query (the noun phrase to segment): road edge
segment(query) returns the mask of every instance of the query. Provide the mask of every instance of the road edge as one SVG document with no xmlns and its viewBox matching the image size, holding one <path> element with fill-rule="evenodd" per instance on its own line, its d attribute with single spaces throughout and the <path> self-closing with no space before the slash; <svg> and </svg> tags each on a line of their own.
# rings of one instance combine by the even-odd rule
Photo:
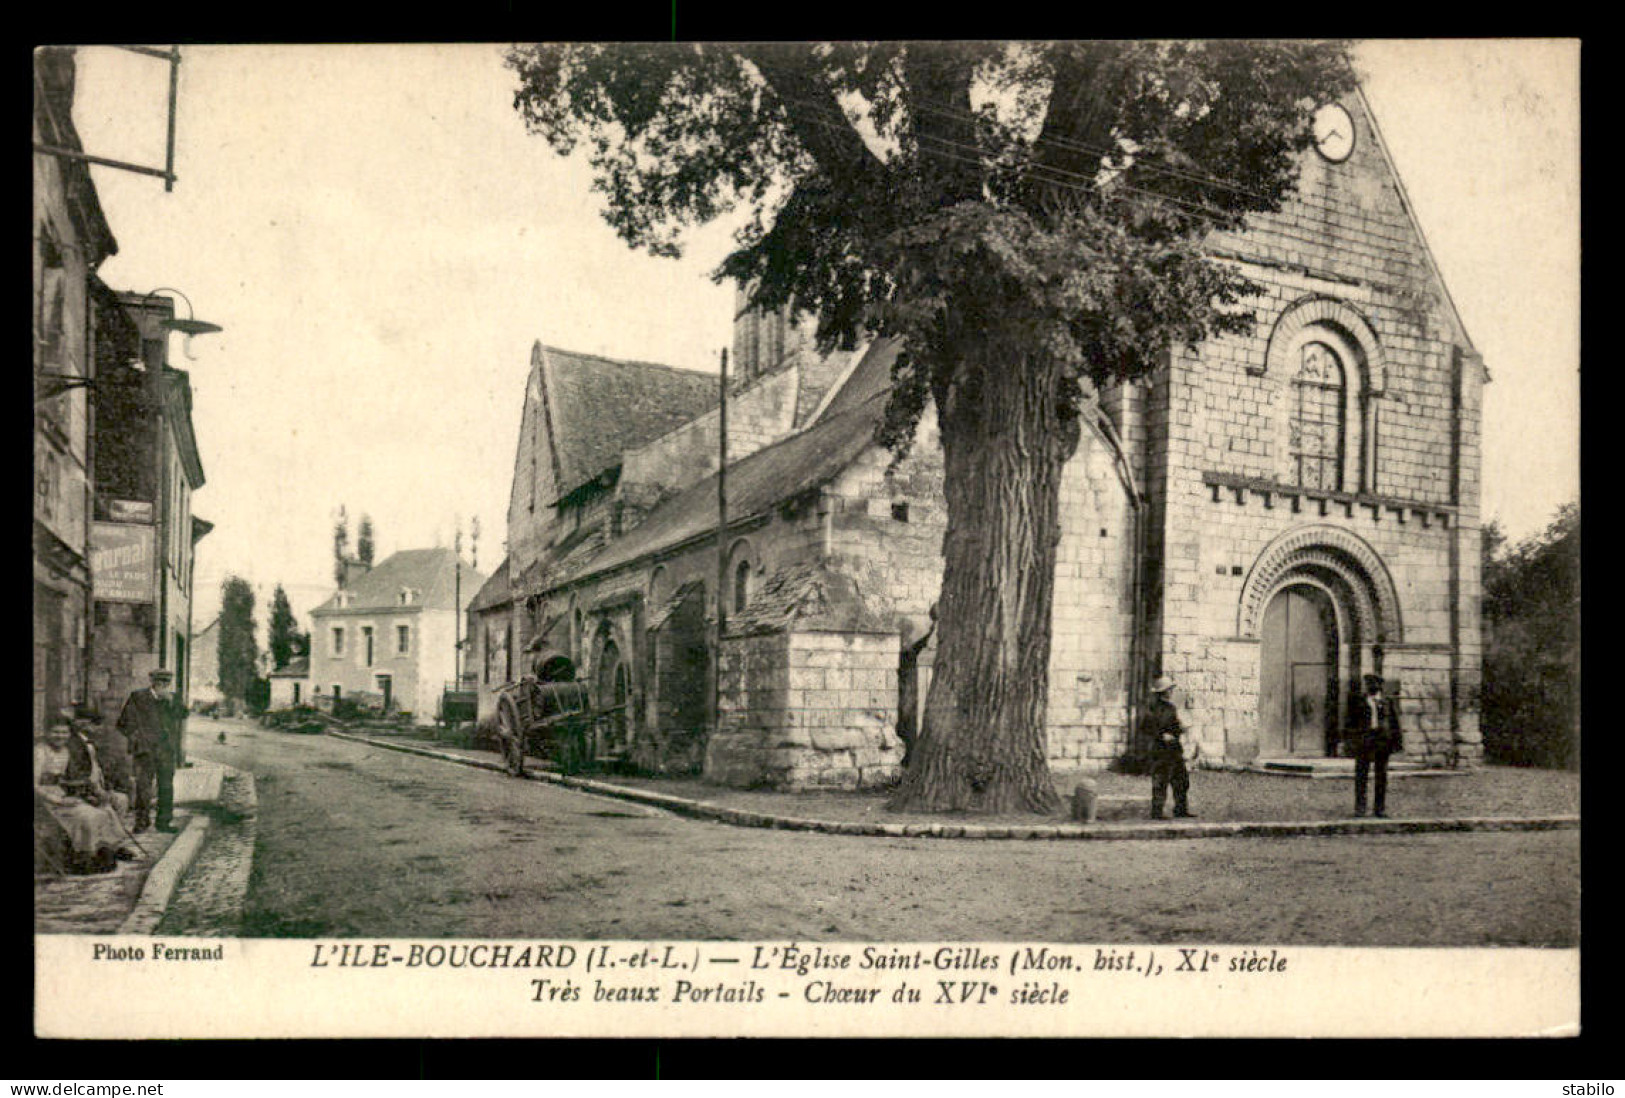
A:
<svg viewBox="0 0 1625 1098">
<path fill-rule="evenodd" d="M 950 823 L 867 823 L 855 821 L 823 821 L 741 809 L 589 779 L 531 769 L 527 775 L 566 788 L 660 808 L 689 817 L 748 827 L 873 837 L 1116 841 L 1121 840 L 1283 837 L 1350 835 L 1579 830 L 1578 814 L 1534 817 L 1453 817 L 1422 819 L 1388 819 L 1368 818 L 1322 821 L 1188 823 L 1183 821 L 1036 825 L 985 825 Z M 326 736 L 498 773 L 507 772 L 501 764 L 416 745 L 389 742 L 353 733 L 325 730 Z"/>
</svg>

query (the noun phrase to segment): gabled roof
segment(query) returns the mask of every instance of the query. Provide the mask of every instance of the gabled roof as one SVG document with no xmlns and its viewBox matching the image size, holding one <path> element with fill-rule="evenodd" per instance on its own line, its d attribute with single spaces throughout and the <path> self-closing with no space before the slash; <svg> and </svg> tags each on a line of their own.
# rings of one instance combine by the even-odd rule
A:
<svg viewBox="0 0 1625 1098">
<path fill-rule="evenodd" d="M 901 341 L 894 338 L 880 338 L 871 344 L 820 413 L 820 419 L 840 414 L 863 405 L 879 394 L 889 391 L 892 383 L 891 370 L 902 347 Z"/>
<path fill-rule="evenodd" d="M 1357 85 L 1355 94 L 1369 124 L 1377 147 L 1399 194 L 1409 223 L 1420 245 L 1426 264 L 1445 305 L 1456 337 L 1467 352 L 1477 355 L 1477 351 L 1467 330 L 1423 230 L 1412 202 L 1391 153 L 1383 136 L 1374 111 L 1362 87 Z"/>
<path fill-rule="evenodd" d="M 505 557 L 467 606 L 467 611 L 474 612 L 505 605 L 512 600 L 512 587 L 509 574 L 509 558 Z"/>
<path fill-rule="evenodd" d="M 868 447 L 876 444 L 875 431 L 883 416 L 889 390 L 883 389 L 857 406 L 838 411 L 832 408 L 810 427 L 730 465 L 727 472 L 728 511 L 730 524 L 764 514 L 780 503 L 822 485 L 838 476 Z M 717 476 L 713 474 L 655 507 L 639 526 L 611 544 L 571 580 L 606 571 L 662 549 L 714 532 L 717 524 Z"/>
<path fill-rule="evenodd" d="M 652 363 L 625 361 L 538 345 L 543 366 L 552 435 L 557 453 L 560 495 L 565 495 L 621 463 L 623 453 L 648 443 L 701 414 L 717 403 L 718 382 L 714 375 Z"/>
<path fill-rule="evenodd" d="M 407 607 L 431 610 L 453 610 L 457 583 L 457 566 L 461 567 L 461 589 L 466 600 L 481 589 L 488 577 L 458 561 L 453 549 L 435 548 L 429 549 L 403 550 L 392 555 L 352 582 L 346 589 L 349 595 L 349 602 L 343 607 L 338 606 L 336 594 L 311 611 L 312 615 L 342 611 L 385 610 L 403 609 L 399 594 L 402 588 L 409 588 L 419 593 Z"/>
</svg>

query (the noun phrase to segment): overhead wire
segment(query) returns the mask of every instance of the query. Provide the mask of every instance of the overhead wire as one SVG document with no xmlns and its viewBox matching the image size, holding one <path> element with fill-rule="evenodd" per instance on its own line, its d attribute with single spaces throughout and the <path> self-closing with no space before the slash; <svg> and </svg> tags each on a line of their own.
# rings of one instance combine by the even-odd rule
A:
<svg viewBox="0 0 1625 1098">
<path fill-rule="evenodd" d="M 1053 165 L 1029 162 L 1020 169 L 1037 177 L 1048 185 L 1080 194 L 1109 197 L 1090 176 Z M 916 141 L 921 139 L 940 145 L 940 149 L 921 149 L 922 154 L 985 168 L 985 151 L 980 148 L 931 134 L 915 134 Z M 1116 188 L 1157 201 L 1182 207 L 1190 212 L 1210 217 L 1227 217 L 1224 211 L 1192 200 L 1148 190 L 1120 181 L 1115 181 Z M 806 120 L 825 129 L 845 134 L 853 131 L 853 123 L 840 112 L 841 123 L 828 122 L 832 108 L 792 97 L 784 97 L 788 102 L 795 103 L 814 113 Z M 1068 179 L 1080 180 L 1084 185 L 1068 183 Z M 974 153 L 974 157 L 959 155 L 962 152 Z"/>
</svg>

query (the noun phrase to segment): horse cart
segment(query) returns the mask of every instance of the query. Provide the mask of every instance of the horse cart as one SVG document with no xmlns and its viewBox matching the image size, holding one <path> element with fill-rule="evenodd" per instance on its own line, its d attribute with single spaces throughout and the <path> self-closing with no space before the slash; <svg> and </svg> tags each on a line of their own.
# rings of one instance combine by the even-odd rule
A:
<svg viewBox="0 0 1625 1098">
<path fill-rule="evenodd" d="M 525 759 L 530 756 L 548 760 L 563 772 L 570 773 L 586 769 L 598 761 L 597 724 L 586 684 L 576 681 L 574 663 L 558 652 L 542 652 L 534 660 L 532 673 L 500 689 L 497 704 L 497 729 L 507 773 L 523 776 Z"/>
</svg>

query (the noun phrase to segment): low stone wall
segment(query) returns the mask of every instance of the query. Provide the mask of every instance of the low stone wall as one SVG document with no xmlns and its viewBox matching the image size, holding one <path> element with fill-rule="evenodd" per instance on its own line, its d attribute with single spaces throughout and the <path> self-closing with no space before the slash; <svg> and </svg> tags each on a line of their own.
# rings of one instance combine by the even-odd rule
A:
<svg viewBox="0 0 1625 1098">
<path fill-rule="evenodd" d="M 731 786 L 791 790 L 815 788 L 873 788 L 891 783 L 899 777 L 903 746 L 896 736 L 898 641 L 896 634 L 804 631 L 729 638 L 723 645 L 721 672 L 721 721 L 707 749 L 704 773 L 709 779 Z"/>
</svg>

